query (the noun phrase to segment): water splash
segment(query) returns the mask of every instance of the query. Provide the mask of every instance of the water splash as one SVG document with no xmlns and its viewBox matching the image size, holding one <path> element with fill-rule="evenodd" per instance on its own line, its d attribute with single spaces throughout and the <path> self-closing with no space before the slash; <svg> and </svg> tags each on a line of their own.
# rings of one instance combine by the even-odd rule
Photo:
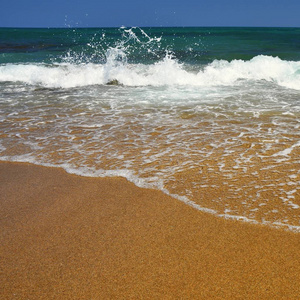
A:
<svg viewBox="0 0 300 300">
<path fill-rule="evenodd" d="M 184 86 L 197 87 L 220 86 L 232 86 L 240 84 L 247 84 L 253 82 L 265 81 L 280 86 L 296 90 L 300 90 L 300 75 L 298 71 L 300 67 L 300 62 L 291 62 L 283 61 L 278 58 L 268 57 L 262 56 L 256 57 L 249 61 L 215 61 L 197 72 L 189 69 L 189 66 L 179 63 L 172 53 L 167 52 L 164 58 L 150 65 L 144 64 L 134 64 L 128 63 L 128 56 L 125 48 L 116 47 L 107 49 L 105 55 L 105 63 L 101 64 L 87 63 L 64 63 L 51 65 L 43 64 L 10 64 L 0 66 L 0 82 L 22 82 L 33 85 L 40 85 L 46 87 L 56 87 L 67 88 L 103 84 L 116 79 L 119 83 L 129 86 Z M 71 58 L 77 60 L 79 57 Z"/>
</svg>

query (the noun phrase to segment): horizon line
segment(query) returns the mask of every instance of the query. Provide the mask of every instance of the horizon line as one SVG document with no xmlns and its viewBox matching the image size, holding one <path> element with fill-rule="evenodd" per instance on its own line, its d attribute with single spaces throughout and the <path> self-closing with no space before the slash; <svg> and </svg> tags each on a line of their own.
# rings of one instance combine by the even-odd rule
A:
<svg viewBox="0 0 300 300">
<path fill-rule="evenodd" d="M 114 29 L 127 28 L 300 28 L 300 26 L 255 26 L 245 25 L 241 26 L 237 25 L 225 25 L 227 26 L 219 25 L 195 25 L 193 26 L 189 25 L 183 26 L 170 26 L 158 25 L 148 26 L 150 25 L 144 26 L 127 26 L 123 25 L 119 26 L 65 26 L 22 26 L 1 26 L 0 24 L 0 28 L 15 29 L 87 29 L 108 28 Z"/>
</svg>

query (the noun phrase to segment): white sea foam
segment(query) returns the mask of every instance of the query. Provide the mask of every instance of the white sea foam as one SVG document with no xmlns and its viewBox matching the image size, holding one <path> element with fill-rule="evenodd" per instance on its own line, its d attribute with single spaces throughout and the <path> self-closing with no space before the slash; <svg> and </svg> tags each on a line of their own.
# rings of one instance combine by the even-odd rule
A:
<svg viewBox="0 0 300 300">
<path fill-rule="evenodd" d="M 105 64 L 95 64 L 91 63 L 81 64 L 66 63 L 50 65 L 40 64 L 8 64 L 0 66 L 0 81 L 22 82 L 33 85 L 39 85 L 47 87 L 55 87 L 68 88 L 92 85 L 101 85 L 115 79 L 121 84 L 128 86 L 162 86 L 166 85 L 175 86 L 228 86 L 239 84 L 241 80 L 260 81 L 262 80 L 274 83 L 284 87 L 293 89 L 300 90 L 300 62 L 285 61 L 276 57 L 264 56 L 258 56 L 249 61 L 238 60 L 234 60 L 230 62 L 222 60 L 217 60 L 203 68 L 199 66 L 198 71 L 190 70 L 188 66 L 181 64 L 168 53 L 163 60 L 150 65 L 138 64 L 130 64 L 126 62 L 126 53 L 121 49 L 112 48 L 107 51 L 107 59 Z"/>
<path fill-rule="evenodd" d="M 290 147 L 286 149 L 281 151 L 274 154 L 272 155 L 275 156 L 289 156 L 294 149 L 295 148 L 300 146 L 300 141 L 296 143 Z"/>
<path fill-rule="evenodd" d="M 23 162 L 49 167 L 57 167 L 62 168 L 68 173 L 86 177 L 122 177 L 133 183 L 137 186 L 142 188 L 159 189 L 164 193 L 190 206 L 199 211 L 215 215 L 217 217 L 233 220 L 241 221 L 253 224 L 260 224 L 272 227 L 284 229 L 295 232 L 300 233 L 300 226 L 291 225 L 281 222 L 272 222 L 264 220 L 260 222 L 254 219 L 240 215 L 230 214 L 231 210 L 226 208 L 223 213 L 218 213 L 216 210 L 204 207 L 191 200 L 186 196 L 179 196 L 168 191 L 164 186 L 163 182 L 157 178 L 152 178 L 153 180 L 138 177 L 135 173 L 127 169 L 111 170 L 101 170 L 103 169 L 96 170 L 91 168 L 83 167 L 75 168 L 66 163 L 60 164 L 54 164 L 36 161 L 38 160 L 29 154 L 25 155 L 18 155 L 14 157 L 1 157 L 0 161 Z M 294 209 L 299 209 L 300 206 L 289 201 L 289 205 Z M 266 205 L 264 202 L 258 205 L 261 206 Z M 256 212 L 259 208 L 251 210 Z"/>
</svg>

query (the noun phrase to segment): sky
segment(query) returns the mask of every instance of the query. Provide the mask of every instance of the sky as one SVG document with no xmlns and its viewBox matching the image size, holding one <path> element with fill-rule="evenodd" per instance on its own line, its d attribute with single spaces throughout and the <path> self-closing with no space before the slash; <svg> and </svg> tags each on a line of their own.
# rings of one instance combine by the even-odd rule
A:
<svg viewBox="0 0 300 300">
<path fill-rule="evenodd" d="M 0 0 L 0 27 L 104 27 L 137 26 L 141 27 L 154 26 L 228 26 L 283 27 L 300 27 L 300 0 L 171 0 L 130 0 L 126 1 L 122 0 Z"/>
</svg>

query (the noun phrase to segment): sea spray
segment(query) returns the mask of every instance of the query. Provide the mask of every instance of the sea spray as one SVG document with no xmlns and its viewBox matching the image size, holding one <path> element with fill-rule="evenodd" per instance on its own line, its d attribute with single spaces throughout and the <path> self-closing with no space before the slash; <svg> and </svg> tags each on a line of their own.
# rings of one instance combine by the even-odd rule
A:
<svg viewBox="0 0 300 300">
<path fill-rule="evenodd" d="M 223 61 L 214 61 L 203 69 L 195 70 L 190 71 L 188 66 L 179 63 L 173 55 L 169 53 L 161 60 L 150 65 L 134 64 L 128 64 L 125 50 L 116 48 L 109 48 L 106 53 L 106 61 L 102 64 L 95 64 L 91 63 L 77 64 L 64 63 L 51 65 L 45 64 L 8 64 L 0 66 L 0 82 L 22 82 L 33 85 L 40 85 L 46 87 L 56 87 L 67 88 L 100 84 L 105 84 L 111 80 L 116 79 L 122 84 L 128 86 L 192 86 L 196 87 L 219 86 L 232 86 L 238 84 L 246 84 L 250 82 L 264 81 L 276 84 L 283 87 L 300 90 L 300 62 L 291 62 L 283 61 L 278 58 L 262 56 L 258 56 L 249 61 L 235 60 L 231 62 Z"/>
</svg>

